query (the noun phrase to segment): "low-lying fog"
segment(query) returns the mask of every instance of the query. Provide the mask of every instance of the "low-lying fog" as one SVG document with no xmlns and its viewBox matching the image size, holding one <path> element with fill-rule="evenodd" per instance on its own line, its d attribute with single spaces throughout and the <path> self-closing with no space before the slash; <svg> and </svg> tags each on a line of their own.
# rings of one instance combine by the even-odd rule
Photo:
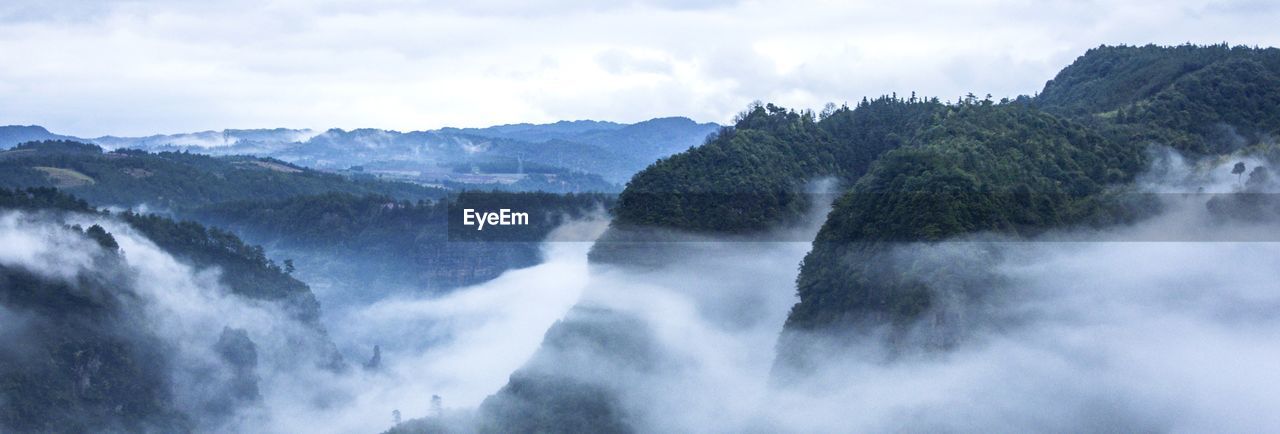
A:
<svg viewBox="0 0 1280 434">
<path fill-rule="evenodd" d="M 686 253 L 659 270 L 639 271 L 587 264 L 588 242 L 548 242 L 545 263 L 436 298 L 396 298 L 352 308 L 325 326 L 341 347 L 363 346 L 366 352 L 345 354 L 353 369 L 338 374 L 301 362 L 295 343 L 307 332 L 272 308 L 227 297 L 212 273 L 182 265 L 125 226 L 109 218 L 80 217 L 80 224 L 100 223 L 119 240 L 128 264 L 140 273 L 137 291 L 147 299 L 148 322 L 177 349 L 175 374 L 180 399 L 199 400 L 200 388 L 181 388 L 215 360 L 207 353 L 225 325 L 245 329 L 258 347 L 263 405 L 226 430 L 269 432 L 379 432 L 391 426 L 393 409 L 407 419 L 431 415 L 433 394 L 442 397 L 444 412 L 465 417 L 535 353 L 547 329 L 579 301 L 633 314 L 648 324 L 671 367 L 627 378 L 622 399 L 637 429 L 650 432 L 1115 431 L 1258 432 L 1280 427 L 1280 369 L 1280 243 L 1143 241 L 1150 233 L 1195 232 L 1206 236 L 1252 234 L 1269 241 L 1276 223 L 1208 224 L 1203 196 L 1170 196 L 1169 212 L 1146 222 L 1101 233 L 1056 233 L 1039 242 L 985 243 L 983 248 L 997 250 L 995 270 L 1015 296 L 1000 305 L 1020 321 L 974 333 L 949 352 L 915 354 L 886 362 L 876 341 L 868 340 L 864 349 L 834 351 L 800 384 L 773 384 L 769 378 L 782 325 L 796 299 L 793 281 L 809 243 L 688 243 Z M 0 249 L 0 263 L 57 276 L 90 264 L 77 249 L 53 248 L 78 243 L 57 223 L 36 223 L 10 215 L 0 221 L 0 239 L 13 248 Z M 1198 169 L 1171 157 L 1142 182 L 1149 191 L 1233 191 L 1241 181 L 1226 165 Z M 963 242 L 929 245 L 922 252 L 941 258 L 966 254 Z M 561 229 L 599 233 L 606 223 L 592 220 Z M 382 348 L 379 368 L 363 370 L 375 344 Z M 816 233 L 820 214 L 795 230 Z"/>
</svg>

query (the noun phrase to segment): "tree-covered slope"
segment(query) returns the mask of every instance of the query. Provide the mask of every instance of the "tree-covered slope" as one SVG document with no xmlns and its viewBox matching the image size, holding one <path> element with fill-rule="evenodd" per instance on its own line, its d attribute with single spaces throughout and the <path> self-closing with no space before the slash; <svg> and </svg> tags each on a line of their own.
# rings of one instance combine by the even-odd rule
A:
<svg viewBox="0 0 1280 434">
<path fill-rule="evenodd" d="M 133 214 L 114 216 L 96 211 L 86 203 L 52 189 L 0 190 L 0 213 L 7 242 L 22 243 L 23 252 L 46 252 L 36 261 L 13 252 L 0 256 L 0 416 L 0 432 L 181 432 L 215 429 L 241 405 L 253 405 L 258 398 L 256 376 L 252 375 L 254 344 L 243 331 L 223 327 L 220 338 L 204 342 L 173 342 L 157 321 L 155 291 L 168 292 L 129 261 L 130 254 L 113 234 L 96 224 L 85 229 L 62 222 L 79 219 L 118 220 L 194 270 L 219 269 L 218 282 L 230 296 L 245 303 L 270 305 L 301 323 L 306 331 L 295 337 L 297 361 L 336 370 L 343 363 L 318 321 L 318 306 L 308 287 L 268 260 L 259 247 L 246 245 L 233 235 L 193 223 Z M 207 346 L 216 359 L 177 376 L 180 363 L 177 346 Z M 223 369 L 244 374 L 222 376 Z M 201 335 L 219 336 L 216 328 Z"/>
<path fill-rule="evenodd" d="M 1233 47 L 1224 44 L 1207 46 L 1187 45 L 1170 47 L 1153 45 L 1139 46 L 1102 46 L 1089 50 L 1056 75 L 1035 98 L 1035 104 L 1052 112 L 1073 115 L 1081 115 L 1109 112 L 1142 100 L 1146 100 L 1167 89 L 1181 78 L 1219 62 L 1230 60 L 1253 60 L 1273 71 L 1280 67 L 1280 50 L 1273 48 L 1257 49 L 1239 46 Z"/>
<path fill-rule="evenodd" d="M 864 101 L 852 109 L 844 107 L 825 114 L 820 120 L 810 112 L 800 113 L 772 105 L 755 106 L 741 115 L 733 127 L 724 129 L 702 146 L 657 162 L 635 176 L 619 198 L 617 226 L 657 226 L 675 229 L 729 233 L 757 231 L 798 216 L 808 204 L 800 193 L 805 183 L 823 177 L 835 177 L 844 182 L 856 180 L 873 160 L 885 151 L 899 146 L 921 126 L 927 123 L 943 106 L 936 101 L 884 97 L 870 101 Z"/>
<path fill-rule="evenodd" d="M 1143 165 L 1143 147 L 1116 143 L 1081 125 L 1020 104 L 978 103 L 953 106 L 938 124 L 923 131 L 910 145 L 885 154 L 859 182 L 836 202 L 802 266 L 797 286 L 801 301 L 792 311 L 787 327 L 802 329 L 861 321 L 870 317 L 893 323 L 910 320 L 930 309 L 932 296 L 924 283 L 929 275 L 955 271 L 932 269 L 887 260 L 889 252 L 903 243 L 940 241 L 963 234 L 995 232 L 1018 236 L 1087 221 L 1096 222 L 1098 208 L 1095 199 L 1109 185 L 1127 182 Z"/>
<path fill-rule="evenodd" d="M 927 125 L 946 108 L 936 100 L 917 99 L 914 95 L 906 100 L 892 96 L 862 101 L 854 107 L 831 108 L 819 117 L 809 112 L 799 113 L 772 105 L 757 105 L 742 113 L 733 127 L 724 128 L 704 145 L 661 160 L 634 176 L 620 197 L 612 226 L 591 251 L 593 261 L 625 263 L 646 255 L 644 241 L 654 236 L 646 231 L 657 229 L 717 234 L 752 234 L 798 219 L 814 204 L 807 183 L 833 177 L 839 184 L 849 184 L 859 178 L 880 154 L 903 145 L 921 126 Z"/>
<path fill-rule="evenodd" d="M 98 206 L 134 207 L 145 204 L 154 208 L 182 210 L 230 200 L 281 199 L 297 195 L 336 192 L 363 194 L 382 194 L 403 199 L 441 198 L 445 191 L 411 184 L 349 179 L 288 164 L 277 160 L 248 157 L 213 157 L 195 154 L 169 152 L 153 153 L 131 150 L 104 152 L 98 146 L 65 141 L 29 142 L 0 153 L 0 187 L 15 188 L 38 187 L 59 187 Z"/>
</svg>

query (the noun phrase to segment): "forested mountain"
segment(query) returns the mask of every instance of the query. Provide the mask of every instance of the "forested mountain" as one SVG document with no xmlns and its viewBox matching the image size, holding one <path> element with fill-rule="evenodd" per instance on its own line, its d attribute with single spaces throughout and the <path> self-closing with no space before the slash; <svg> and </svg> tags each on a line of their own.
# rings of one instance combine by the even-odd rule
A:
<svg viewBox="0 0 1280 434">
<path fill-rule="evenodd" d="M 819 120 L 811 113 L 798 113 L 772 105 L 754 106 L 742 115 L 733 127 L 724 129 L 702 146 L 660 161 L 634 176 L 621 196 L 617 222 L 618 226 L 639 225 L 722 232 L 737 232 L 759 230 L 798 214 L 807 204 L 801 193 L 806 182 L 823 177 L 834 177 L 845 183 L 857 179 L 880 153 L 895 148 L 945 107 L 936 101 L 883 97 L 870 101 L 863 101 L 854 109 L 843 107 L 825 115 Z M 736 207 L 751 207 L 746 213 Z"/>
<path fill-rule="evenodd" d="M 1252 62 L 1273 73 L 1280 67 L 1280 49 L 1221 45 L 1199 46 L 1190 44 L 1170 47 L 1152 45 L 1140 46 L 1102 46 L 1089 50 L 1057 74 L 1034 99 L 1034 105 L 1053 112 L 1075 115 L 1107 113 L 1152 98 L 1185 78 L 1212 65 L 1222 66 L 1226 62 Z M 1225 83 L 1226 84 L 1250 86 L 1247 82 Z"/>
<path fill-rule="evenodd" d="M 805 187 L 807 183 L 832 177 L 840 184 L 848 184 L 859 178 L 882 153 L 903 145 L 909 138 L 948 109 L 937 100 L 888 96 L 859 102 L 855 107 L 832 108 L 819 117 L 810 112 L 798 113 L 770 104 L 753 106 L 739 116 L 734 126 L 723 129 L 703 146 L 660 160 L 634 177 L 621 195 L 612 228 L 592 250 L 592 260 L 625 263 L 635 258 L 634 250 L 644 250 L 646 245 L 627 242 L 649 227 L 726 234 L 739 234 L 757 232 L 798 218 L 813 204 L 814 193 Z"/>
<path fill-rule="evenodd" d="M 1152 204 L 1123 202 L 1115 193 L 1123 193 L 1150 164 L 1152 146 L 1167 146 L 1190 158 L 1217 158 L 1245 148 L 1267 148 L 1280 129 L 1280 50 L 1237 46 L 1102 47 L 1089 51 L 1055 77 L 1038 96 L 996 101 L 969 96 L 951 105 L 931 99 L 885 97 L 817 115 L 768 105 L 754 106 L 701 147 L 661 160 L 636 175 L 622 193 L 611 229 L 592 250 L 595 263 L 624 264 L 635 261 L 646 240 L 626 233 L 656 228 L 699 234 L 755 234 L 796 219 L 805 208 L 804 183 L 831 176 L 844 184 L 796 279 L 799 302 L 790 313 L 779 345 L 774 376 L 803 375 L 810 358 L 836 355 L 810 353 L 813 336 L 865 336 L 882 336 L 889 351 L 944 350 L 963 339 L 964 330 L 984 318 L 974 312 L 993 308 L 989 291 L 998 286 L 986 268 L 990 259 L 980 245 L 963 259 L 939 264 L 905 254 L 904 250 L 974 235 L 1016 240 L 1062 227 L 1111 225 L 1143 218 Z M 555 391 L 556 372 L 538 378 L 520 374 L 492 400 L 517 399 L 528 390 Z M 603 409 L 595 414 L 536 415 L 537 426 L 577 427 L 586 418 L 612 414 Z M 607 394 L 607 390 L 580 385 L 563 392 L 544 407 L 551 408 L 581 399 L 584 390 Z M 584 348 L 608 347 L 607 340 L 592 340 Z"/>
<path fill-rule="evenodd" d="M 0 337 L 0 389 L 4 396 L 22 398 L 0 402 L 0 430 L 8 432 L 180 432 L 217 430 L 241 409 L 258 405 L 260 398 L 255 371 L 258 351 L 254 342 L 278 338 L 229 327 L 235 323 L 203 324 L 193 318 L 167 317 L 166 309 L 178 308 L 191 315 L 191 287 L 205 284 L 176 275 L 182 271 L 155 262 L 155 253 L 166 254 L 194 270 L 219 270 L 216 283 L 227 290 L 228 303 L 262 304 L 282 316 L 271 320 L 283 323 L 297 320 L 299 335 L 277 328 L 295 344 L 290 362 L 299 368 L 343 369 L 344 363 L 318 321 L 318 306 L 308 287 L 265 258 L 260 247 L 246 245 L 233 235 L 193 223 L 135 214 L 115 216 L 97 211 L 84 202 L 51 189 L 0 190 L 1 229 L 7 242 L 22 243 L 26 253 L 42 252 L 44 260 L 32 261 L 15 252 L 0 255 L 0 319 L 5 325 Z M 214 354 L 214 359 L 192 367 L 191 352 Z M 179 336 L 205 336 L 208 342 L 184 342 Z M 136 241 L 140 235 L 163 250 L 155 251 Z M 192 329 L 179 331 L 172 320 Z M 202 296 L 220 297 L 219 293 L 206 293 Z M 92 223 L 85 230 L 78 222 Z"/>
<path fill-rule="evenodd" d="M 74 137 L 60 135 L 51 133 L 43 127 L 33 125 L 29 126 L 11 125 L 6 126 L 0 126 L 0 149 L 7 149 L 22 143 L 35 141 L 58 140 L 75 140 Z"/>
<path fill-rule="evenodd" d="M 184 210 L 219 202 L 256 199 L 281 199 L 297 195 L 331 192 L 345 192 L 359 194 L 382 194 L 401 199 L 413 200 L 442 197 L 445 190 L 412 184 L 353 179 L 296 166 L 278 160 L 249 157 L 213 157 L 195 154 L 172 152 L 151 153 L 135 150 L 104 151 L 95 145 L 69 141 L 45 141 L 26 143 L 0 153 L 0 187 L 15 188 L 38 187 L 57 187 L 99 206 L 137 207 L 144 205 L 153 209 Z"/>
</svg>

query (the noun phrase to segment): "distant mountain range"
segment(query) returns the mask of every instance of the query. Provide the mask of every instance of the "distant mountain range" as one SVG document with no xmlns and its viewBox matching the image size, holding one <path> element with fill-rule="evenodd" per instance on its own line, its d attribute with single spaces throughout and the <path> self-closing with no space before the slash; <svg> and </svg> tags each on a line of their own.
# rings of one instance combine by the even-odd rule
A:
<svg viewBox="0 0 1280 434">
<path fill-rule="evenodd" d="M 235 129 L 137 137 L 106 136 L 94 138 L 80 138 L 53 133 L 40 126 L 0 126 L 0 150 L 25 142 L 40 140 L 73 140 L 96 144 L 106 149 L 130 148 L 151 151 L 183 151 L 213 155 L 250 155 L 275 158 L 291 163 L 327 170 L 350 170 L 403 180 L 425 182 L 453 182 L 503 185 L 515 183 L 528 174 L 552 175 L 549 179 L 539 179 L 540 184 L 556 181 L 593 184 L 580 178 L 583 174 L 593 174 L 614 185 L 623 184 L 635 173 L 656 160 L 701 144 L 708 135 L 720 128 L 715 123 L 698 123 L 683 117 L 653 119 L 633 124 L 585 120 L 538 124 L 517 124 L 478 128 L 445 128 L 437 130 L 404 132 L 374 129 L 316 131 L 308 129 Z"/>
</svg>

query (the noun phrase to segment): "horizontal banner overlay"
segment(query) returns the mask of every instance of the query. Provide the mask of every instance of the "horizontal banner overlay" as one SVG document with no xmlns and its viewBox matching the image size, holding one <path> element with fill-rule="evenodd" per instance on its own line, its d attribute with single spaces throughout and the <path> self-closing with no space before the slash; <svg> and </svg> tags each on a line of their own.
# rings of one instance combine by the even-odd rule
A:
<svg viewBox="0 0 1280 434">
<path fill-rule="evenodd" d="M 515 195 L 468 194 L 449 205 L 448 240 L 462 242 L 489 242 L 596 241 L 596 235 L 588 230 L 549 237 L 560 225 L 592 219 L 612 218 L 612 224 L 603 241 L 614 243 L 776 242 L 862 243 L 867 242 L 924 242 L 980 240 L 1008 242 L 1098 242 L 1123 241 L 1150 242 L 1257 242 L 1280 241 L 1280 193 L 1116 193 L 1075 197 L 1065 193 L 1046 194 L 1017 190 L 1008 192 L 897 192 L 862 194 L 790 193 L 625 193 L 611 204 L 549 206 L 543 201 Z M 830 213 L 839 213 L 838 218 L 828 219 Z"/>
</svg>

